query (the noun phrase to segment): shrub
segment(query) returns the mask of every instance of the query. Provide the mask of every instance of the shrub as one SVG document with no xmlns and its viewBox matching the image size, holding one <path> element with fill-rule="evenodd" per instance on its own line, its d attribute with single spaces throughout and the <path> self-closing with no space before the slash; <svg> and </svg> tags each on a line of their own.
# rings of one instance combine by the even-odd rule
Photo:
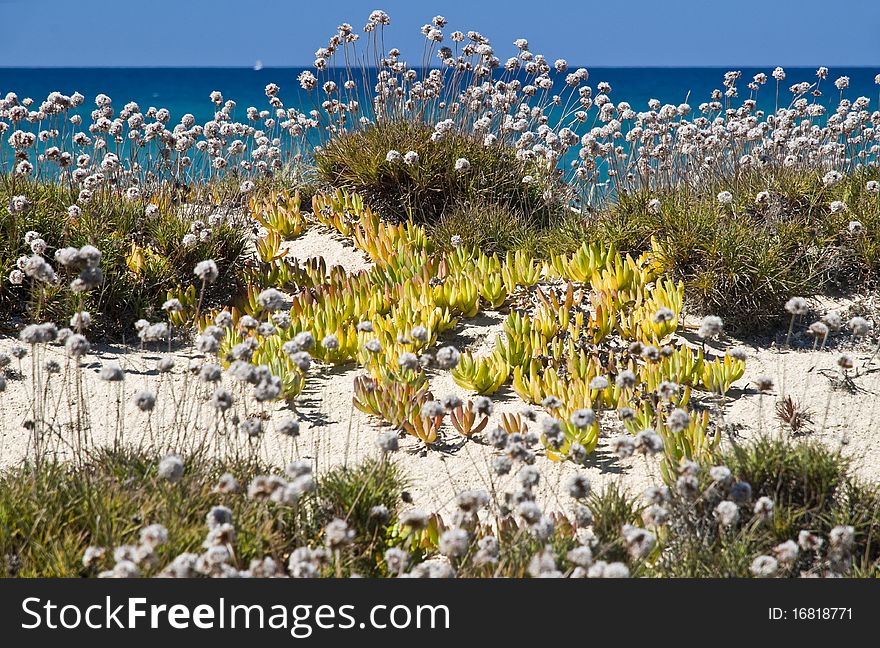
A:
<svg viewBox="0 0 880 648">
<path fill-rule="evenodd" d="M 467 205 L 486 205 L 509 211 L 516 210 L 525 222 L 547 224 L 563 193 L 564 184 L 542 179 L 545 175 L 517 160 L 513 146 L 499 144 L 488 147 L 474 134 L 455 131 L 438 140 L 432 139 L 433 128 L 423 122 L 393 121 L 338 135 L 314 154 L 318 178 L 332 185 L 353 190 L 363 195 L 367 203 L 384 217 L 395 220 L 411 219 L 421 223 L 437 223 L 445 214 L 467 209 Z M 409 165 L 404 160 L 388 161 L 389 150 L 403 155 L 412 150 L 418 154 L 418 163 Z M 466 159 L 470 166 L 465 170 L 456 170 L 456 161 Z M 523 183 L 523 177 L 528 174 L 537 180 L 530 184 Z M 552 197 L 543 196 L 548 188 Z"/>
<path fill-rule="evenodd" d="M 775 547 L 789 540 L 798 541 L 802 530 L 821 538 L 821 547 L 812 551 L 802 546 L 794 563 L 781 569 L 780 575 L 795 576 L 805 573 L 822 575 L 829 573 L 870 576 L 877 573 L 880 557 L 880 494 L 875 486 L 865 485 L 848 472 L 848 462 L 839 453 L 813 441 L 792 441 L 761 437 L 722 453 L 713 464 L 728 466 L 732 478 L 725 484 L 714 482 L 710 474 L 713 463 L 702 464 L 699 469 L 702 494 L 696 500 L 683 496 L 672 486 L 672 498 L 668 504 L 669 522 L 664 534 L 663 552 L 650 569 L 652 575 L 678 577 L 751 577 L 751 561 L 758 555 L 774 555 Z M 731 485 L 743 482 L 751 485 L 751 497 L 738 505 L 739 522 L 726 527 L 717 520 L 714 511 L 719 502 L 730 498 Z M 855 541 L 842 560 L 835 558 L 829 547 L 831 529 L 842 526 L 853 526 Z M 772 514 L 764 520 L 752 509 L 759 497 L 769 497 L 773 504 Z"/>
<path fill-rule="evenodd" d="M 847 482 L 848 460 L 839 453 L 831 450 L 817 441 L 811 440 L 795 443 L 765 436 L 756 439 L 745 445 L 738 445 L 723 454 L 720 459 L 738 478 L 751 484 L 754 490 L 773 499 L 776 503 L 787 507 L 807 509 L 813 511 L 825 510 L 835 499 L 840 488 Z"/>
</svg>

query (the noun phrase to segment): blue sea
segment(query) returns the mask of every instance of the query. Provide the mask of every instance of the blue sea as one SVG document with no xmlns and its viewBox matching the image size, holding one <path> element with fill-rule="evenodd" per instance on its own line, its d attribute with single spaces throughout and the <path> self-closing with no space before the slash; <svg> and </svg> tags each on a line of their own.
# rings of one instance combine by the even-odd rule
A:
<svg viewBox="0 0 880 648">
<path fill-rule="evenodd" d="M 93 98 L 101 92 L 110 96 L 118 110 L 127 102 L 135 100 L 143 111 L 152 106 L 169 109 L 174 121 L 191 112 L 201 123 L 212 118 L 214 107 L 208 96 L 216 89 L 237 103 L 236 117 L 242 118 L 247 107 L 267 108 L 264 88 L 269 82 L 281 86 L 280 95 L 286 106 L 308 111 L 314 104 L 295 79 L 302 69 L 286 68 L 264 68 L 259 71 L 247 68 L 42 68 L 32 69 L 0 67 L 0 97 L 13 90 L 20 98 L 31 97 L 37 104 L 54 90 L 70 95 L 77 90 L 87 98 L 87 106 L 93 106 Z M 687 100 L 694 108 L 708 100 L 713 89 L 723 89 L 723 74 L 730 69 L 742 69 L 742 79 L 738 82 L 739 98 L 734 104 L 749 96 L 747 84 L 757 72 L 763 72 L 769 76 L 773 68 L 587 68 L 591 74 L 587 85 L 594 87 L 603 80 L 612 86 L 611 99 L 616 103 L 627 100 L 635 110 L 646 110 L 648 99 L 655 98 L 664 103 L 678 104 Z M 831 68 L 828 79 L 819 86 L 824 95 L 817 100 L 829 107 L 835 106 L 840 96 L 832 81 L 840 76 L 850 76 L 850 86 L 844 93 L 851 101 L 862 95 L 871 99 L 870 110 L 877 110 L 880 87 L 873 82 L 880 69 L 879 63 L 876 67 Z M 796 82 L 816 81 L 815 68 L 786 68 L 787 77 L 780 85 L 780 106 L 787 106 L 792 98 L 788 88 Z M 775 81 L 771 78 L 758 95 L 759 108 L 770 111 L 775 109 Z"/>
</svg>

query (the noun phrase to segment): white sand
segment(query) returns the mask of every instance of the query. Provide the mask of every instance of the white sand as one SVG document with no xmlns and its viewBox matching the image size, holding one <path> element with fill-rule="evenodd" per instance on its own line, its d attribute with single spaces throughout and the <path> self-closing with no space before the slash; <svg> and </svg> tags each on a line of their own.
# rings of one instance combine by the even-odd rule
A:
<svg viewBox="0 0 880 648">
<path fill-rule="evenodd" d="M 744 439 L 761 429 L 783 433 L 773 411 L 782 390 L 810 407 L 814 415 L 810 435 L 836 448 L 842 445 L 864 477 L 880 478 L 880 449 L 875 442 L 880 372 L 863 373 L 854 379 L 859 393 L 833 390 L 828 375 L 835 375 L 838 352 L 787 351 L 750 347 L 746 376 L 734 385 L 724 416 Z M 83 362 L 83 383 L 92 422 L 90 445 L 114 443 L 117 421 L 124 421 L 124 442 L 163 445 L 184 440 L 190 444 L 204 443 L 222 453 L 230 450 L 229 435 L 219 434 L 214 414 L 202 397 L 211 391 L 185 370 L 191 360 L 185 352 L 176 353 L 177 365 L 173 373 L 159 376 L 155 369 L 160 353 L 100 345 Z M 301 435 L 295 445 L 268 425 L 256 452 L 280 467 L 296 457 L 313 459 L 320 471 L 330 465 L 355 464 L 363 457 L 377 454 L 374 438 L 383 427 L 351 406 L 352 380 L 359 372 L 356 367 L 314 367 L 311 371 L 306 389 L 296 403 L 296 415 L 301 423 Z M 396 457 L 408 476 L 415 506 L 448 513 L 455 494 L 467 488 L 483 488 L 498 493 L 513 489 L 514 475 L 498 478 L 488 467 L 495 453 L 490 447 L 474 442 L 464 443 L 449 425 L 444 428 L 452 449 L 423 451 L 414 438 L 403 439 Z M 621 461 L 608 450 L 609 438 L 604 436 L 584 467 L 537 458 L 543 477 L 539 498 L 553 509 L 568 509 L 569 501 L 564 495 L 564 479 L 579 470 L 587 474 L 596 488 L 617 480 L 636 494 L 660 478 L 657 461 L 637 456 Z M 24 358 L 25 379 L 10 380 L 0 413 L 0 464 L 11 465 L 27 457 L 32 437 L 22 424 L 32 416 L 31 358 Z M 288 245 L 292 255 L 300 259 L 323 255 L 329 266 L 339 264 L 351 272 L 370 267 L 369 261 L 351 245 L 315 227 Z M 47 392 L 49 419 L 60 433 L 46 443 L 62 456 L 70 456 L 68 424 L 76 415 L 70 377 L 63 373 L 52 377 Z M 441 341 L 482 353 L 490 350 L 501 327 L 502 314 L 488 312 L 462 322 Z M 507 386 L 494 395 L 495 409 L 490 426 L 505 412 L 517 412 L 525 405 Z M 132 394 L 146 387 L 158 391 L 157 407 L 150 415 L 140 412 L 131 402 Z M 468 396 L 446 373 L 431 377 L 431 389 L 437 398 L 449 393 Z M 101 364 L 118 361 L 127 371 L 125 383 L 107 383 L 97 379 Z M 750 384 L 759 375 L 768 375 L 776 381 L 773 393 L 760 397 Z M 284 405 L 275 403 L 264 409 L 276 421 L 286 415 Z M 62 349 L 49 346 L 45 356 L 67 365 Z M 17 341 L 0 337 L 0 352 L 7 352 Z M 259 404 L 249 401 L 248 413 L 259 411 Z M 869 353 L 856 354 L 859 367 Z M 238 437 L 237 447 L 244 450 L 247 444 Z M 604 425 L 607 436 L 617 434 Z"/>
</svg>

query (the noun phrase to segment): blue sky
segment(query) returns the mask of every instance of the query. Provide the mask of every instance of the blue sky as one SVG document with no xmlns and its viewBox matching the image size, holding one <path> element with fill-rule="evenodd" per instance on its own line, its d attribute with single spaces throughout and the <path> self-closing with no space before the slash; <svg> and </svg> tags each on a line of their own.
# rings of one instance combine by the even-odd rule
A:
<svg viewBox="0 0 880 648">
<path fill-rule="evenodd" d="M 450 29 L 474 29 L 489 37 L 502 59 L 511 54 L 513 38 L 526 37 L 533 51 L 584 66 L 880 66 L 880 0 L 735 0 L 601 0 L 516 2 L 473 0 L 355 2 L 348 0 L 153 0 L 149 2 L 114 2 L 107 0 L 0 0 L 0 66 L 250 66 L 259 58 L 267 66 L 309 66 L 316 48 L 321 47 L 339 22 L 349 22 L 360 31 L 371 9 L 384 8 L 393 18 L 385 44 L 399 47 L 410 62 L 418 58 L 424 42 L 418 28 L 438 12 L 450 20 Z"/>
</svg>

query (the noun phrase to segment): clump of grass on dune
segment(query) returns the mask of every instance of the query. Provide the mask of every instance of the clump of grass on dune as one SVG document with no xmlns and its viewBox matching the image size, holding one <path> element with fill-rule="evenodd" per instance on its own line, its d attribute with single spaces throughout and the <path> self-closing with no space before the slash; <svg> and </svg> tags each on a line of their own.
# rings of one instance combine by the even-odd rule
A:
<svg viewBox="0 0 880 648">
<path fill-rule="evenodd" d="M 248 486 L 255 477 L 279 473 L 252 458 L 222 461 L 199 455 L 185 457 L 183 476 L 176 482 L 161 478 L 158 468 L 162 457 L 140 450 L 95 451 L 82 465 L 43 463 L 40 467 L 24 466 L 0 473 L 0 575 L 26 577 L 94 576 L 102 565 L 113 566 L 113 548 L 139 544 L 141 530 L 157 523 L 168 529 L 168 538 L 141 567 L 145 576 L 155 573 L 185 552 L 202 553 L 209 528 L 205 516 L 216 506 L 228 507 L 232 512 L 234 564 L 244 570 L 252 560 L 270 557 L 281 566 L 298 546 L 322 546 L 324 527 L 335 518 L 344 518 L 356 533 L 356 542 L 346 551 L 344 573 L 380 574 L 387 527 L 396 513 L 404 481 L 394 463 L 371 461 L 352 468 L 334 468 L 321 475 L 314 493 L 302 497 L 296 505 L 282 505 L 248 496 Z M 107 548 L 106 560 L 87 569 L 81 562 L 87 547 Z M 234 492 L 217 492 L 221 476 L 228 473 L 240 484 Z M 386 518 L 368 515 L 377 506 L 386 507 Z"/>
<path fill-rule="evenodd" d="M 430 124 L 408 121 L 383 122 L 335 137 L 314 154 L 316 171 L 319 178 L 335 187 L 343 187 L 360 193 L 377 212 L 392 220 L 411 220 L 430 224 L 440 222 L 445 216 L 457 219 L 473 205 L 482 205 L 491 210 L 516 211 L 525 222 L 535 225 L 548 224 L 552 203 L 544 195 L 545 190 L 554 188 L 559 194 L 564 185 L 546 181 L 522 182 L 528 170 L 516 157 L 514 147 L 504 144 L 486 146 L 478 136 L 458 130 L 441 139 L 431 139 L 434 130 Z M 405 156 L 411 151 L 417 153 L 417 158 Z M 460 160 L 467 161 L 467 168 L 461 168 Z M 542 176 L 535 171 L 535 179 Z"/>
<path fill-rule="evenodd" d="M 792 441 L 760 436 L 747 444 L 734 446 L 718 456 L 715 464 L 702 464 L 697 472 L 701 493 L 697 497 L 684 495 L 681 480 L 673 487 L 665 537 L 665 551 L 653 566 L 654 574 L 675 577 L 745 577 L 756 574 L 753 562 L 757 555 L 772 557 L 777 563 L 776 575 L 876 575 L 880 566 L 880 493 L 876 485 L 868 485 L 852 474 L 848 461 L 840 453 L 814 441 Z M 736 505 L 736 522 L 727 525 L 719 511 L 719 504 L 731 501 Z M 729 469 L 729 476 L 718 473 L 717 465 Z"/>
<path fill-rule="evenodd" d="M 13 285 L 5 274 L 0 279 L 0 303 L 7 314 L 23 315 L 25 319 L 65 321 L 73 311 L 87 310 L 93 313 L 99 332 L 117 334 L 137 319 L 158 312 L 169 290 L 191 283 L 191 268 L 202 258 L 216 258 L 224 270 L 222 279 L 215 283 L 206 297 L 208 302 L 230 300 L 237 283 L 236 275 L 246 243 L 243 225 L 229 215 L 211 223 L 202 222 L 203 229 L 193 232 L 193 219 L 179 216 L 180 207 L 161 195 L 156 201 L 130 200 L 119 194 L 107 192 L 95 196 L 71 216 L 67 207 L 77 204 L 77 194 L 55 183 L 34 183 L 25 191 L 30 205 L 22 213 L 12 213 L 7 207 L 11 199 L 0 185 L 0 267 L 15 268 L 18 258 L 31 256 L 32 251 L 25 239 L 26 232 L 34 231 L 46 242 L 49 259 L 60 247 L 92 245 L 101 251 L 104 279 L 100 290 L 83 296 L 83 303 L 69 290 L 62 275 L 58 284 L 42 284 L 38 299 L 23 300 L 22 295 L 28 292 L 25 287 Z"/>
</svg>

